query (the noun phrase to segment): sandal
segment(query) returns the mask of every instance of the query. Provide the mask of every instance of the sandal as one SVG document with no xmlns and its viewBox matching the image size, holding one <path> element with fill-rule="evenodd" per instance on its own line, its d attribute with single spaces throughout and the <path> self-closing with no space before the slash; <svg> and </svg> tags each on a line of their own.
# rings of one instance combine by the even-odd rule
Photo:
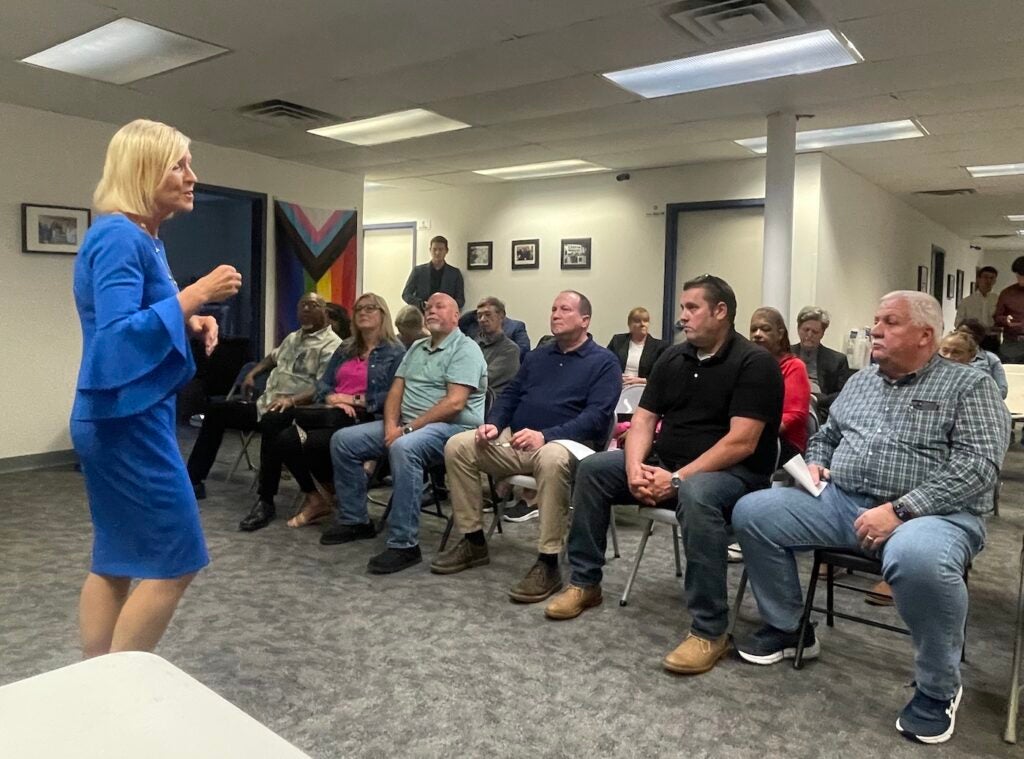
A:
<svg viewBox="0 0 1024 759">
<path fill-rule="evenodd" d="M 286 523 L 289 528 L 299 528 L 319 523 L 324 519 L 330 516 L 332 512 L 332 508 L 319 497 L 311 495 L 307 497 L 297 513 L 292 517 Z"/>
<path fill-rule="evenodd" d="M 878 606 L 894 606 L 894 600 L 891 594 L 891 588 L 884 581 L 876 584 L 870 591 L 866 592 L 865 602 L 871 605 Z"/>
</svg>

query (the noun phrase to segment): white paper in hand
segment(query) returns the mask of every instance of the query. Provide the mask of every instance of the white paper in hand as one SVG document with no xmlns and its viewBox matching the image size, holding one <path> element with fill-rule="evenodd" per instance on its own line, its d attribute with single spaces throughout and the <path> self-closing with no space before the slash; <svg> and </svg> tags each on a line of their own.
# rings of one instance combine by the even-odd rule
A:
<svg viewBox="0 0 1024 759">
<path fill-rule="evenodd" d="M 783 464 L 783 469 L 792 476 L 797 484 L 815 497 L 818 497 L 828 484 L 827 481 L 821 480 L 816 487 L 814 484 L 808 467 L 802 456 L 798 454 Z"/>
</svg>

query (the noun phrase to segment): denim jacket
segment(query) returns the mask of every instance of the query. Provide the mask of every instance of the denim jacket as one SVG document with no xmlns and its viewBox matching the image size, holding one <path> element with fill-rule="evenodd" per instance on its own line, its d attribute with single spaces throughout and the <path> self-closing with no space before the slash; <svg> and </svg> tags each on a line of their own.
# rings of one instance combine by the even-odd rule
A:
<svg viewBox="0 0 1024 759">
<path fill-rule="evenodd" d="M 385 400 L 394 378 L 395 372 L 406 350 L 400 343 L 383 341 L 372 350 L 369 357 L 368 377 L 366 397 L 366 412 L 379 417 L 382 413 Z M 343 342 L 333 354 L 324 373 L 318 381 L 314 403 L 323 403 L 327 395 L 334 392 L 336 374 L 339 367 L 354 356 L 355 341 L 350 339 Z"/>
</svg>

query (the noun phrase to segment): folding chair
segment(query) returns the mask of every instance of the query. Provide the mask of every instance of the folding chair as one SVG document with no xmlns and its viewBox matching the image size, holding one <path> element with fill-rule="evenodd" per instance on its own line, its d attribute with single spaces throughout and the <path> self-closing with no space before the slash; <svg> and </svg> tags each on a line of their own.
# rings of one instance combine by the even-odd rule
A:
<svg viewBox="0 0 1024 759">
<path fill-rule="evenodd" d="M 258 471 L 258 467 L 254 465 L 249 453 L 249 447 L 256 434 L 256 430 L 246 431 L 238 430 L 241 448 L 227 474 L 226 481 L 230 481 L 237 470 L 243 458 L 246 460 L 248 471 Z M 223 400 L 227 401 L 236 400 L 241 396 L 243 391 L 242 387 L 245 376 L 256 366 L 256 362 L 249 362 L 242 366 L 228 394 Z M 266 386 L 266 375 L 260 375 L 256 380 L 251 400 L 255 401 L 263 392 Z"/>
<path fill-rule="evenodd" d="M 1020 575 L 1018 590 L 1014 648 L 1011 668 L 1011 677 L 1007 708 L 1007 718 L 1003 740 L 1014 745 L 1017 741 L 1017 727 L 1021 686 L 1020 682 L 1021 674 L 1021 663 L 1024 656 L 1024 540 L 1022 540 L 1022 547 L 1020 557 Z"/>
</svg>

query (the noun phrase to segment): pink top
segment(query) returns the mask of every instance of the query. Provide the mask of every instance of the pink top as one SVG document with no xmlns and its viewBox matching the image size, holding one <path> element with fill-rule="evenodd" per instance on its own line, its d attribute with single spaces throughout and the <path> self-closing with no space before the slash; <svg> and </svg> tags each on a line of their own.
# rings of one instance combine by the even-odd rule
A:
<svg viewBox="0 0 1024 759">
<path fill-rule="evenodd" d="M 335 380 L 335 393 L 353 394 L 365 394 L 368 386 L 368 360 L 357 357 L 353 357 L 343 362 L 337 370 Z"/>
</svg>

